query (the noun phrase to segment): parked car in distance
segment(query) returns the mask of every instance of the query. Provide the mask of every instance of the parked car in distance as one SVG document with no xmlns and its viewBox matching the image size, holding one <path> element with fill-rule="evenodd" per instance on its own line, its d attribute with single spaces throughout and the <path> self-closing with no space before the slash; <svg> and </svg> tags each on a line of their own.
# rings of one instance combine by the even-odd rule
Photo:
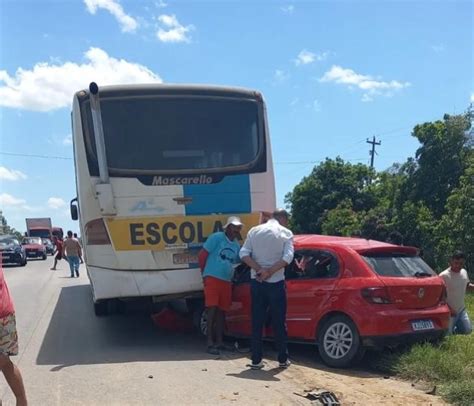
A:
<svg viewBox="0 0 474 406">
<path fill-rule="evenodd" d="M 2 235 L 0 238 L 0 252 L 3 264 L 16 264 L 20 266 L 25 266 L 27 263 L 27 259 L 25 250 L 18 240 L 15 236 L 7 235 Z"/>
<path fill-rule="evenodd" d="M 41 237 L 23 237 L 22 244 L 26 252 L 26 256 L 29 258 L 40 258 L 43 260 L 47 260 L 46 248 L 42 241 Z"/>
<path fill-rule="evenodd" d="M 46 249 L 46 253 L 50 255 L 53 255 L 55 247 L 54 246 L 53 242 L 48 238 L 42 238 L 42 242 Z"/>
<path fill-rule="evenodd" d="M 443 283 L 433 270 L 419 257 L 417 248 L 398 246 L 367 239 L 323 236 L 319 235 L 299 235 L 294 237 L 295 255 L 293 262 L 286 267 L 287 323 L 289 341 L 316 344 L 322 359 L 327 365 L 334 367 L 347 367 L 354 361 L 362 358 L 367 347 L 393 347 L 400 344 L 442 338 L 448 329 L 450 312 L 446 302 L 446 291 Z M 241 265 L 236 271 L 231 310 L 226 315 L 226 335 L 238 337 L 251 337 L 251 314 L 250 273 L 248 267 Z M 271 319 L 263 336 L 272 339 Z M 205 328 L 204 311 L 201 317 L 195 317 Z"/>
</svg>

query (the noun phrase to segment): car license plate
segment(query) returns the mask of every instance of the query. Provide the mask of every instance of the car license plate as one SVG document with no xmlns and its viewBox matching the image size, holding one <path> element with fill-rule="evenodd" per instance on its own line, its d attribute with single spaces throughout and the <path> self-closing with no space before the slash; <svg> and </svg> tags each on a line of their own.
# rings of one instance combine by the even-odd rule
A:
<svg viewBox="0 0 474 406">
<path fill-rule="evenodd" d="M 411 322 L 413 330 L 416 331 L 429 330 L 434 329 L 434 325 L 432 321 L 430 320 L 419 320 Z"/>
<path fill-rule="evenodd" d="M 198 255 L 194 253 L 181 253 L 177 254 L 173 254 L 173 264 L 177 265 L 194 264 L 198 263 Z"/>
</svg>

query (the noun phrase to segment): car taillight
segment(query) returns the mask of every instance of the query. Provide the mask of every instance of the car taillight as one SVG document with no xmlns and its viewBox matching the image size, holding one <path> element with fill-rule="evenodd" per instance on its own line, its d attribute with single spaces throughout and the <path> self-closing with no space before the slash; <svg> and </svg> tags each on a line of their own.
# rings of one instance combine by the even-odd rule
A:
<svg viewBox="0 0 474 406">
<path fill-rule="evenodd" d="M 86 245 L 110 245 L 110 239 L 105 226 L 103 219 L 96 219 L 91 221 L 86 224 L 85 229 Z"/>
<path fill-rule="evenodd" d="M 386 287 L 373 287 L 369 288 L 365 288 L 361 290 L 362 297 L 367 301 L 374 304 L 387 304 L 392 303 L 387 289 Z"/>
<path fill-rule="evenodd" d="M 447 290 L 445 285 L 443 283 L 442 288 L 442 290 L 439 302 L 441 303 L 439 304 L 446 304 L 447 302 Z"/>
</svg>

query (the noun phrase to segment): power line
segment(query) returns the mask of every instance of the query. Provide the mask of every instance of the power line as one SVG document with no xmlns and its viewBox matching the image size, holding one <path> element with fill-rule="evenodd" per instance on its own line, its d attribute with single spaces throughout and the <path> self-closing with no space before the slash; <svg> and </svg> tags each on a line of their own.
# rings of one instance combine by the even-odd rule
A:
<svg viewBox="0 0 474 406">
<path fill-rule="evenodd" d="M 20 153 L 4 152 L 0 151 L 1 156 L 2 155 L 17 156 L 24 157 L 28 157 L 46 159 L 58 159 L 67 160 L 71 160 L 73 159 L 69 157 L 57 156 L 44 155 L 30 154 Z"/>
</svg>

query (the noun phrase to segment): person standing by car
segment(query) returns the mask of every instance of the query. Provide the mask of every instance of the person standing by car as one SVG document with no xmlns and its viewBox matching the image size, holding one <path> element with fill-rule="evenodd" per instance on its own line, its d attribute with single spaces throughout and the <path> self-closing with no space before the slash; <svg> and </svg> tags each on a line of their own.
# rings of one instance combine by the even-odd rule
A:
<svg viewBox="0 0 474 406">
<path fill-rule="evenodd" d="M 457 251 L 452 256 L 450 260 L 450 267 L 444 271 L 439 275 L 443 280 L 446 286 L 447 292 L 447 302 L 451 312 L 451 317 L 449 331 L 450 334 L 470 334 L 472 331 L 472 325 L 465 306 L 465 298 L 466 290 L 474 291 L 474 284 L 470 282 L 467 272 L 464 268 L 465 256 L 461 251 Z"/>
<path fill-rule="evenodd" d="M 15 396 L 17 406 L 27 406 L 27 401 L 26 394 L 21 373 L 18 367 L 11 361 L 10 357 L 18 354 L 18 339 L 16 327 L 15 313 L 12 299 L 9 292 L 4 276 L 0 260 L 0 368 L 8 385 L 9 385 Z"/>
<path fill-rule="evenodd" d="M 80 259 L 82 256 L 82 251 L 81 247 L 79 243 L 73 236 L 72 231 L 68 231 L 67 234 L 68 238 L 64 241 L 62 251 L 62 255 L 66 257 L 70 267 L 71 274 L 71 278 L 73 278 L 74 274 L 79 278 L 79 273 Z"/>
<path fill-rule="evenodd" d="M 53 236 L 53 242 L 55 246 L 56 251 L 56 255 L 54 260 L 54 264 L 51 270 L 56 270 L 57 264 L 62 258 L 63 246 L 63 242 L 58 238 L 59 237 Z"/>
<path fill-rule="evenodd" d="M 293 239 L 293 234 L 287 227 L 290 216 L 284 209 L 274 211 L 273 218 L 265 223 L 252 228 L 249 232 L 240 252 L 240 257 L 251 269 L 251 278 L 252 348 L 252 362 L 250 366 L 253 369 L 262 369 L 264 365 L 262 361 L 263 354 L 262 333 L 268 308 L 270 311 L 272 326 L 278 351 L 278 359 L 280 368 L 286 368 L 290 365 L 287 348 L 286 309 L 285 267 L 292 262 L 294 254 Z"/>
<path fill-rule="evenodd" d="M 207 352 L 213 355 L 220 355 L 220 350 L 227 349 L 223 343 L 225 312 L 229 310 L 232 299 L 232 291 L 233 265 L 239 262 L 239 254 L 240 246 L 237 241 L 240 235 L 243 225 L 240 218 L 232 216 L 228 218 L 223 231 L 214 233 L 209 236 L 199 254 L 199 263 L 204 281 L 204 285 L 205 305 L 207 309 Z"/>
</svg>

